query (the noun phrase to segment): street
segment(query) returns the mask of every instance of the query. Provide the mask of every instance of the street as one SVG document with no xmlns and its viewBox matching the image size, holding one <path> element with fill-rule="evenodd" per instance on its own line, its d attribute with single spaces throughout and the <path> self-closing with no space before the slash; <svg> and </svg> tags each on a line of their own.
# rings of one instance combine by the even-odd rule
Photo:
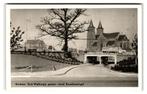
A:
<svg viewBox="0 0 147 94">
<path fill-rule="evenodd" d="M 76 87 L 81 87 L 79 86 L 87 87 L 91 87 L 89 86 L 96 87 L 137 87 L 138 85 L 138 79 L 137 74 L 133 73 L 125 73 L 113 71 L 101 65 L 94 65 L 88 64 L 84 64 L 82 65 L 78 65 L 70 67 L 51 72 L 43 72 L 25 73 L 12 73 L 12 84 L 11 82 L 12 87 L 71 87 L 69 86 Z"/>
</svg>

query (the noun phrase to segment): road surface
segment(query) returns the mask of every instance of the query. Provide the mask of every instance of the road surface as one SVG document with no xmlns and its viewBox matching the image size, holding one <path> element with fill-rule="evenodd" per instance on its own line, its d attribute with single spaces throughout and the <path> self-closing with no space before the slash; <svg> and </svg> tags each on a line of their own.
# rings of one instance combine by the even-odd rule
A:
<svg viewBox="0 0 147 94">
<path fill-rule="evenodd" d="M 107 68 L 102 65 L 96 65 L 86 64 L 82 64 L 84 65 L 79 65 L 67 67 L 56 71 L 37 72 L 31 73 L 25 73 L 19 72 L 12 73 L 12 84 L 11 82 L 12 87 L 71 87 L 69 86 L 75 87 L 73 86 L 78 87 L 82 86 L 87 87 L 91 86 L 96 87 L 137 87 L 138 85 L 138 77 L 136 73 L 125 73 L 113 71 Z"/>
</svg>

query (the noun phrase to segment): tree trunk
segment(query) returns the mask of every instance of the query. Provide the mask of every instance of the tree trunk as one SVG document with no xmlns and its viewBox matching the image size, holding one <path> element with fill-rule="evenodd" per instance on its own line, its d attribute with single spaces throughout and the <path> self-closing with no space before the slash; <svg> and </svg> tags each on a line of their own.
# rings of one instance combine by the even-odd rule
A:
<svg viewBox="0 0 147 94">
<path fill-rule="evenodd" d="M 70 53 L 68 51 L 68 32 L 67 21 L 66 23 L 67 19 L 67 16 L 66 18 L 67 14 L 67 9 L 65 9 L 64 12 L 64 17 L 65 21 L 64 19 L 65 31 L 65 39 L 64 40 L 65 42 L 63 52 L 64 50 L 64 55 L 67 59 L 68 58 L 70 57 Z"/>
<path fill-rule="evenodd" d="M 65 46 L 64 51 L 66 54 L 68 51 L 68 32 L 66 20 L 67 10 L 65 8 L 64 12 L 64 16 L 65 22 L 64 20 L 65 30 L 65 43 L 64 48 Z"/>
<path fill-rule="evenodd" d="M 67 54 L 68 50 L 68 40 L 67 36 L 68 38 L 67 32 L 66 30 L 65 38 L 64 42 L 65 40 L 64 48 L 64 52 L 66 52 Z"/>
<path fill-rule="evenodd" d="M 70 58 L 70 55 L 68 51 L 68 31 L 66 29 L 65 36 L 65 40 L 64 38 L 65 43 L 63 49 L 64 47 L 63 52 L 64 50 L 64 55 L 66 58 Z"/>
</svg>

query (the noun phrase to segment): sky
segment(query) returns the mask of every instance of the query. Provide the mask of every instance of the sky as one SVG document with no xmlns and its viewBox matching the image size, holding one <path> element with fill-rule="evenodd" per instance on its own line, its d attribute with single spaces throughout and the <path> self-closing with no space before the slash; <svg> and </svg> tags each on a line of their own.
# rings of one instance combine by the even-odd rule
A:
<svg viewBox="0 0 147 94">
<path fill-rule="evenodd" d="M 91 19 L 96 29 L 98 26 L 99 21 L 101 21 L 105 33 L 119 32 L 122 34 L 126 34 L 130 41 L 134 38 L 133 37 L 137 32 L 137 9 L 135 8 L 106 8 L 104 9 L 100 8 L 96 9 L 88 9 L 85 11 L 85 15 L 80 16 L 77 20 L 90 22 Z M 47 45 L 51 45 L 55 47 L 56 49 L 60 50 L 62 47 L 63 46 L 58 44 L 60 44 L 59 39 L 55 38 L 56 37 L 47 36 L 39 38 L 39 36 L 41 33 L 41 31 L 36 28 L 36 25 L 41 24 L 41 18 L 47 16 L 49 16 L 47 10 L 45 9 L 11 9 L 10 20 L 11 18 L 12 26 L 15 27 L 20 26 L 22 31 L 26 32 L 25 33 L 23 37 L 24 41 L 31 39 L 39 39 L 44 40 L 44 41 Z M 82 50 L 86 49 L 86 40 L 73 40 L 69 42 L 69 47 L 72 48 L 76 48 Z M 83 33 L 78 34 L 79 39 L 80 38 L 86 38 L 87 34 L 87 32 L 85 32 Z"/>
</svg>

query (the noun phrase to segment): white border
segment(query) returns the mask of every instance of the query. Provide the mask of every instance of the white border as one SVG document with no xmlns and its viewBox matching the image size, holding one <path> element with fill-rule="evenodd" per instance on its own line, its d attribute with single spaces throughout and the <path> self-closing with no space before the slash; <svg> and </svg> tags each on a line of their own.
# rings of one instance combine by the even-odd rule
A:
<svg viewBox="0 0 147 94">
<path fill-rule="evenodd" d="M 109 94 L 109 90 L 113 90 L 112 89 L 116 90 L 116 89 L 117 88 L 117 91 L 118 90 L 123 90 L 121 89 L 125 90 L 124 89 L 128 91 L 132 91 L 136 90 L 138 91 L 142 90 L 143 83 L 142 82 L 142 78 L 143 74 L 142 76 L 143 71 L 142 70 L 143 67 L 142 56 L 143 58 L 142 53 L 142 41 L 143 43 L 142 38 L 142 6 L 140 5 L 120 5 L 122 4 L 118 5 L 89 5 L 85 4 L 87 5 L 6 5 L 6 85 L 7 89 L 15 90 L 19 89 L 17 88 L 11 88 L 11 66 L 10 59 L 11 61 L 10 54 L 10 40 L 9 42 L 10 38 L 10 9 L 39 9 L 56 8 L 137 8 L 138 10 L 138 53 L 139 67 L 139 71 L 138 75 L 139 79 L 138 78 L 139 87 L 132 87 L 134 88 L 130 87 L 124 88 L 125 87 L 119 88 L 118 89 L 117 87 L 113 88 L 114 87 L 107 88 Z M 108 92 L 106 91 L 105 91 L 105 87 L 101 87 L 99 88 L 100 90 L 98 91 L 103 91 Z M 37 89 L 49 89 L 47 88 L 37 87 Z M 27 88 L 28 90 L 33 88 Z M 18 88 L 20 89 L 24 89 L 25 88 Z M 34 87 L 33 89 L 35 89 Z"/>
<path fill-rule="evenodd" d="M 82 5 L 78 4 L 77 5 L 75 4 L 71 4 L 73 3 L 69 4 L 56 4 L 58 5 L 52 4 L 47 4 L 49 5 L 45 4 L 44 5 L 42 4 L 38 5 L 37 3 L 37 5 L 33 4 L 35 5 L 31 5 L 19 4 L 21 5 L 18 4 L 14 5 L 8 4 L 6 5 L 8 9 L 41 9 L 56 8 L 139 8 L 140 5 L 138 4 L 139 5 L 135 4 L 137 5 L 129 4 L 131 5 L 127 4 L 123 5 L 125 4 L 113 4 L 115 5 L 111 4 L 113 5 L 109 4 L 104 5 L 102 4 L 88 4 L 84 3 L 86 4 L 80 4 Z"/>
</svg>

